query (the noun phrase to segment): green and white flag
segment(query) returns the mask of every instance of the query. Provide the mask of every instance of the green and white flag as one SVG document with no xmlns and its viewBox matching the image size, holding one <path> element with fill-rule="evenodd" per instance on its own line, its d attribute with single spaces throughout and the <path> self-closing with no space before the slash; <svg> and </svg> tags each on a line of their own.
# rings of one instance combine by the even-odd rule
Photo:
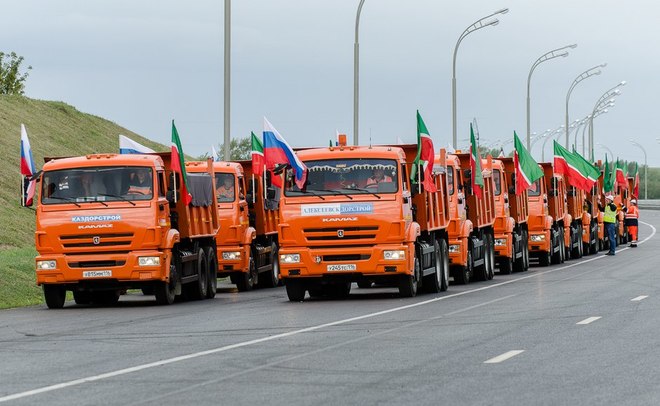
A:
<svg viewBox="0 0 660 406">
<path fill-rule="evenodd" d="M 516 195 L 520 195 L 532 185 L 535 181 L 543 176 L 543 171 L 531 155 L 526 149 L 514 130 L 514 162 L 516 178 L 515 191 L 516 189 Z"/>
</svg>

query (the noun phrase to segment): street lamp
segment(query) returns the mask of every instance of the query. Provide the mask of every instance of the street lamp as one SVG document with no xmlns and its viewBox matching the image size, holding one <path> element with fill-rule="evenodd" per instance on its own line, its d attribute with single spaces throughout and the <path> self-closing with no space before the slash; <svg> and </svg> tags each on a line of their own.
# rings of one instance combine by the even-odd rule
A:
<svg viewBox="0 0 660 406">
<path fill-rule="evenodd" d="M 601 72 L 599 68 L 603 68 L 608 64 L 604 63 L 587 70 L 577 76 L 571 85 L 567 93 L 566 100 L 565 120 L 566 132 L 566 148 L 568 148 L 569 140 L 568 128 L 569 124 L 569 104 L 570 96 L 575 87 L 582 81 L 590 77 L 595 75 L 599 75 Z"/>
<path fill-rule="evenodd" d="M 593 135 L 593 119 L 595 112 L 604 101 L 609 99 L 613 101 L 612 97 L 618 96 L 620 93 L 619 87 L 626 85 L 626 81 L 621 81 L 620 83 L 613 87 L 609 89 L 599 98 L 594 107 L 592 114 L 592 118 L 589 124 L 589 152 L 591 155 L 591 160 L 594 161 L 593 152 L 593 144 L 594 140 Z"/>
<path fill-rule="evenodd" d="M 545 150 L 545 147 L 548 140 L 553 139 L 558 135 L 561 135 L 564 125 L 561 125 L 560 127 L 556 129 L 551 133 L 547 136 L 542 145 L 542 157 L 540 161 L 545 162 L 544 154 Z"/>
<path fill-rule="evenodd" d="M 547 129 L 544 133 L 540 134 L 533 138 L 530 149 L 528 150 L 530 153 L 531 155 L 531 152 L 534 146 L 539 140 L 544 138 L 550 134 L 553 130 L 549 129 Z"/>
<path fill-rule="evenodd" d="M 641 149 L 644 155 L 644 199 L 647 200 L 647 173 L 648 169 L 647 160 L 647 154 L 645 149 L 642 145 L 631 139 L 630 142 Z"/>
<path fill-rule="evenodd" d="M 614 155 L 611 149 L 608 148 L 608 147 L 601 143 L 597 143 L 596 145 L 597 145 L 609 152 L 612 157 L 612 159 L 614 159 Z"/>
<path fill-rule="evenodd" d="M 454 49 L 452 67 L 452 144 L 453 148 L 457 148 L 457 122 L 456 99 L 456 62 L 457 52 L 460 44 L 465 37 L 471 33 L 480 29 L 490 26 L 496 26 L 499 22 L 498 18 L 489 21 L 485 21 L 494 16 L 500 14 L 506 14 L 509 10 L 508 8 L 504 8 L 493 13 L 478 20 L 474 23 L 466 28 L 459 37 Z"/>
<path fill-rule="evenodd" d="M 614 103 L 610 103 L 596 111 L 596 114 L 586 116 L 587 122 L 591 122 L 593 118 L 595 118 L 602 114 L 605 114 L 609 112 L 608 108 L 614 107 Z M 589 126 L 588 124 L 584 125 L 582 135 L 582 157 L 586 156 L 586 141 L 585 136 L 586 130 Z M 593 156 L 593 149 L 589 152 L 592 163 L 594 161 Z M 576 135 L 577 137 L 577 132 Z"/>
<path fill-rule="evenodd" d="M 359 22 L 362 8 L 365 0 L 360 0 L 360 2 L 357 10 L 355 28 L 354 57 L 354 110 L 353 115 L 354 127 L 353 131 L 354 137 L 354 144 L 356 147 L 359 143 L 359 120 L 358 116 L 359 100 Z"/>
<path fill-rule="evenodd" d="M 230 61 L 231 55 L 231 0 L 225 0 L 224 5 L 224 75 L 224 118 L 224 132 L 223 136 L 224 144 L 224 150 L 223 157 L 225 161 L 230 161 L 230 71 L 231 65 Z"/>
<path fill-rule="evenodd" d="M 530 70 L 527 81 L 526 117 L 527 129 L 527 149 L 530 150 L 530 85 L 532 74 L 537 66 L 546 61 L 559 57 L 564 57 L 568 56 L 568 52 L 559 52 L 569 48 L 573 49 L 577 47 L 577 44 L 572 44 L 548 52 L 543 55 L 536 60 L 533 64 Z"/>
</svg>

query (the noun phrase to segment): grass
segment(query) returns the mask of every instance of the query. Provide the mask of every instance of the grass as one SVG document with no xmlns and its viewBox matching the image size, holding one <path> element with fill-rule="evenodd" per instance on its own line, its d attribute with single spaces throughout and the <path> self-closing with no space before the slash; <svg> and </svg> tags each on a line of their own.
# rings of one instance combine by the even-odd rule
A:
<svg viewBox="0 0 660 406">
<path fill-rule="evenodd" d="M 157 151 L 166 151 L 166 146 L 155 143 L 103 118 L 80 112 L 75 108 L 62 102 L 37 100 L 15 95 L 0 95 L 0 149 L 5 157 L 0 162 L 0 308 L 22 306 L 42 303 L 41 290 L 35 285 L 34 270 L 34 258 L 36 254 L 34 246 L 35 210 L 20 207 L 20 128 L 21 122 L 26 125 L 37 170 L 42 167 L 44 157 L 75 156 L 99 152 L 118 152 L 118 135 L 123 134 Z"/>
</svg>

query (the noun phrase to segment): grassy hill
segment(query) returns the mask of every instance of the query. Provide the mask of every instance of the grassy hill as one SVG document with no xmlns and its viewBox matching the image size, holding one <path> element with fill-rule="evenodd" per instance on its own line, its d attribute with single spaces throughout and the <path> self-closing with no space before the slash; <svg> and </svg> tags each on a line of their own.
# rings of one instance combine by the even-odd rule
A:
<svg viewBox="0 0 660 406">
<path fill-rule="evenodd" d="M 37 169 L 41 168 L 44 156 L 74 156 L 97 152 L 118 152 L 118 135 L 123 134 L 157 151 L 165 151 L 166 147 L 144 138 L 108 120 L 78 111 L 73 107 L 62 102 L 36 100 L 20 96 L 12 96 L 0 95 L 0 149 L 5 157 L 0 160 L 0 308 L 41 302 L 40 290 L 34 284 L 33 258 L 36 253 L 34 249 L 34 232 L 35 210 L 20 208 L 20 123 L 26 125 Z"/>
</svg>

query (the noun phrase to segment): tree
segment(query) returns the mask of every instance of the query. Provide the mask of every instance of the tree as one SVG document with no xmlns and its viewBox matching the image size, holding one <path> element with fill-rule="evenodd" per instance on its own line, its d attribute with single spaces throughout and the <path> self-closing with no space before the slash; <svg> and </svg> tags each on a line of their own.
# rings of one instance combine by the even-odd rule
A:
<svg viewBox="0 0 660 406">
<path fill-rule="evenodd" d="M 246 160 L 251 158 L 251 138 L 247 137 L 245 138 L 232 138 L 230 141 L 230 160 L 234 161 L 237 160 Z M 217 159 L 223 160 L 224 154 L 224 144 L 220 144 L 217 151 L 218 155 Z M 197 159 L 203 160 L 207 159 L 212 154 L 208 153 L 205 153 Z"/>
<path fill-rule="evenodd" d="M 24 92 L 25 82 L 29 75 L 27 71 L 22 73 L 21 73 L 20 69 L 25 57 L 19 56 L 14 52 L 8 54 L 0 51 L 0 94 L 18 94 L 22 95 Z M 31 70 L 32 66 L 28 66 L 26 70 Z"/>
</svg>

